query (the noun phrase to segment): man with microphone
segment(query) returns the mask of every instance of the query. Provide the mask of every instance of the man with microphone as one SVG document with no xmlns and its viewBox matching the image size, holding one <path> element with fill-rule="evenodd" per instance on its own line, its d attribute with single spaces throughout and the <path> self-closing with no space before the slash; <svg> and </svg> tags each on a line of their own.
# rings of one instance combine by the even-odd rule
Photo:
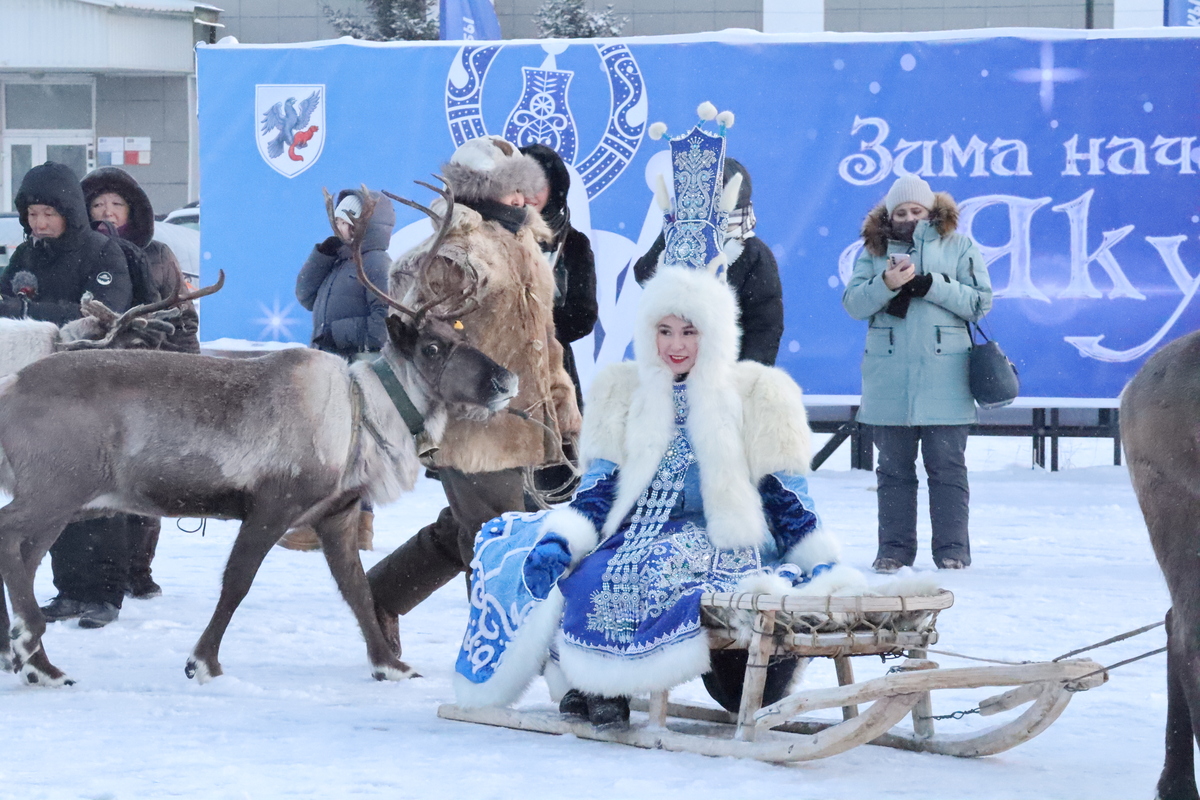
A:
<svg viewBox="0 0 1200 800">
<path fill-rule="evenodd" d="M 127 310 L 132 303 L 132 286 L 124 254 L 116 241 L 92 229 L 80 181 L 66 165 L 50 161 L 27 172 L 14 199 L 26 237 L 0 276 L 0 317 L 37 319 L 61 325 L 81 316 L 80 301 L 87 291 L 118 314 Z M 55 585 L 59 594 L 43 611 L 48 621 L 79 618 L 81 628 L 101 628 L 117 618 L 125 590 L 129 565 L 126 522 L 123 516 L 70 523 L 51 549 Z"/>
</svg>

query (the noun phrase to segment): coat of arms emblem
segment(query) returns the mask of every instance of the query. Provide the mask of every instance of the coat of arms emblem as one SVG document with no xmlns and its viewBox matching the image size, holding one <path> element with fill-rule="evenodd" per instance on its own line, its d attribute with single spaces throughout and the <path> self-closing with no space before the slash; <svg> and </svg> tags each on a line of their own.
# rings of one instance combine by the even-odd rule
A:
<svg viewBox="0 0 1200 800">
<path fill-rule="evenodd" d="M 259 152 L 268 165 L 287 178 L 294 177 L 313 165 L 321 154 L 325 139 L 325 85 L 263 85 L 256 85 L 256 141 Z"/>
</svg>

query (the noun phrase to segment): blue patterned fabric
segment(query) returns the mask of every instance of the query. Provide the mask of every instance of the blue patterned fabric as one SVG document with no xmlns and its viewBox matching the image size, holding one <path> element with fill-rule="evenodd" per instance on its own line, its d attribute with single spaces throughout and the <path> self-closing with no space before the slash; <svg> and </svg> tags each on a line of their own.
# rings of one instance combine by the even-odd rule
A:
<svg viewBox="0 0 1200 800">
<path fill-rule="evenodd" d="M 673 210 L 665 215 L 663 264 L 703 269 L 722 252 L 725 226 L 728 214 L 720 208 L 726 140 L 723 135 L 710 134 L 697 125 L 688 134 L 670 141 L 675 202 Z M 721 267 L 718 277 L 725 271 Z"/>
<path fill-rule="evenodd" d="M 819 517 L 815 513 L 815 506 L 808 492 L 808 484 L 805 476 L 794 473 L 778 472 L 765 476 L 759 483 L 759 491 L 763 501 L 764 511 L 773 539 L 769 546 L 764 548 L 763 559 L 769 563 L 779 561 L 797 542 L 820 527 Z"/>
<path fill-rule="evenodd" d="M 618 469 L 615 463 L 602 459 L 594 459 L 582 477 L 570 507 L 584 515 L 598 531 L 602 528 L 609 510 L 612 505 L 617 488 Z"/>
<path fill-rule="evenodd" d="M 651 484 L 642 492 L 627 525 L 604 542 L 559 584 L 565 598 L 562 633 L 567 644 L 611 656 L 641 658 L 701 633 L 698 598 L 704 591 L 731 591 L 745 575 L 759 570 L 762 564 L 756 548 L 718 550 L 707 537 L 700 493 L 699 467 L 686 432 L 687 407 L 686 382 L 675 385 L 676 431 Z"/>
<path fill-rule="evenodd" d="M 486 523 L 477 536 L 471 568 L 470 617 L 456 665 L 457 672 L 475 684 L 486 682 L 500 665 L 503 656 L 523 621 L 545 596 L 570 561 L 557 555 L 566 551 L 566 541 L 557 535 L 540 544 L 542 522 L 548 511 L 531 513 L 510 512 Z M 527 571 L 533 577 L 532 588 L 527 581 Z"/>
</svg>

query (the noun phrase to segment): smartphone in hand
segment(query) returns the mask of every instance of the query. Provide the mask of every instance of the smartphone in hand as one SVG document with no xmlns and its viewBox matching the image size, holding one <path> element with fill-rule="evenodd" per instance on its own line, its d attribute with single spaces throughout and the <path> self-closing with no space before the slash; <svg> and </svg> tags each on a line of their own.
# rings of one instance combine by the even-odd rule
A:
<svg viewBox="0 0 1200 800">
<path fill-rule="evenodd" d="M 902 268 L 911 262 L 910 257 L 906 254 L 890 254 L 888 257 L 889 265 L 894 268 Z"/>
</svg>

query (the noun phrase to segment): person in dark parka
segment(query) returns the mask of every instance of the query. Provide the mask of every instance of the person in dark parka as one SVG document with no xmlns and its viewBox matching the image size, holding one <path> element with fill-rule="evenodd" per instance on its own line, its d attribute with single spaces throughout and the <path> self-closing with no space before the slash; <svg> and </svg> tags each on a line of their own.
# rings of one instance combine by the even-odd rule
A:
<svg viewBox="0 0 1200 800">
<path fill-rule="evenodd" d="M 142 252 L 147 273 L 143 278 L 149 285 L 139 302 L 151 301 L 154 295 L 166 299 L 188 291 L 178 260 L 169 246 L 154 239 L 154 211 L 148 196 L 132 176 L 117 167 L 102 167 L 84 176 L 81 185 L 93 226 L 109 223 L 119 237 Z M 161 531 L 161 518 L 127 514 L 130 564 L 126 593 L 134 598 L 146 599 L 161 596 L 162 590 L 152 577 L 151 566 Z M 180 305 L 180 316 L 174 320 L 175 331 L 159 345 L 159 349 L 175 352 L 199 353 L 198 312 L 191 301 Z M 129 265 L 135 289 L 139 276 L 133 274 L 136 265 L 131 261 Z"/>
<path fill-rule="evenodd" d="M 118 313 L 127 310 L 132 300 L 131 282 L 123 253 L 117 243 L 91 229 L 85 201 L 78 179 L 68 166 L 54 162 L 47 162 L 30 170 L 25 176 L 15 198 L 15 204 L 27 239 L 16 248 L 0 279 L 0 316 L 21 317 L 26 315 L 26 304 L 14 293 L 13 278 L 19 272 L 29 272 L 36 282 L 36 288 L 27 303 L 27 316 L 59 325 L 81 317 L 80 301 L 86 291 Z M 47 229 L 41 220 L 47 215 L 59 218 Z"/>
<path fill-rule="evenodd" d="M 363 212 L 361 191 L 348 189 L 338 193 L 333 222 L 338 232 L 315 246 L 297 276 L 296 295 L 302 306 L 313 313 L 312 347 L 338 355 L 350 361 L 361 354 L 379 352 L 387 338 L 385 323 L 388 307 L 359 281 L 350 242 L 352 222 Z M 364 271 L 375 286 L 386 286 L 391 260 L 387 253 L 395 221 L 395 212 L 390 200 L 378 192 L 372 192 L 375 205 L 362 245 Z M 316 531 L 309 526 L 289 531 L 279 542 L 280 546 L 296 550 L 316 550 L 321 548 Z M 373 550 L 373 508 L 364 501 L 359 517 L 358 546 L 364 550 Z"/>
<path fill-rule="evenodd" d="M 525 202 L 538 211 L 553 233 L 553 239 L 542 246 L 556 281 L 553 314 L 556 339 L 562 344 L 564 368 L 574 384 L 578 407 L 583 410 L 583 395 L 571 344 L 592 332 L 598 318 L 595 261 L 589 238 L 571 225 L 567 201 L 570 184 L 570 174 L 563 159 L 551 147 L 538 143 L 521 148 L 522 153 L 534 159 L 541 167 L 546 179 L 546 187 Z M 572 463 L 540 468 L 535 475 L 535 484 L 545 502 L 554 503 L 569 499 L 579 481 Z M 572 443 L 564 442 L 564 453 L 573 464 L 579 459 Z M 527 501 L 527 510 L 536 510 L 539 504 L 531 496 Z"/>
<path fill-rule="evenodd" d="M 114 311 L 127 311 L 132 299 L 131 281 L 123 252 L 115 241 L 91 229 L 85 199 L 78 180 L 69 167 L 49 161 L 27 172 L 14 200 L 27 238 L 15 251 L 0 280 L 0 316 L 15 317 L 27 316 L 61 325 L 81 316 L 80 300 L 87 291 Z M 42 609 L 48 621 L 79 618 L 81 628 L 101 628 L 117 618 L 126 588 L 129 566 L 128 527 L 125 515 L 89 520 L 68 524 L 50 550 L 57 597 Z M 14 296 L 14 279 L 22 272 L 16 287 L 25 289 L 25 297 Z"/>
<path fill-rule="evenodd" d="M 563 346 L 563 363 L 576 388 L 577 402 L 582 410 L 583 399 L 571 344 L 591 333 L 598 319 L 595 260 L 590 241 L 586 235 L 571 225 L 567 197 L 570 186 L 570 174 L 563 160 L 554 150 L 543 144 L 534 144 L 521 148 L 521 152 L 535 159 L 540 165 L 547 178 L 547 187 L 534 198 L 527 198 L 527 203 L 537 209 L 555 236 L 545 251 L 554 273 L 556 290 L 553 312 L 556 337 Z"/>
<path fill-rule="evenodd" d="M 350 359 L 359 353 L 380 351 L 387 338 L 385 323 L 387 306 L 359 282 L 350 246 L 344 240 L 349 237 L 330 236 L 314 247 L 297 277 L 296 296 L 302 306 L 313 313 L 312 347 Z M 391 264 L 387 251 L 395 222 L 395 213 L 390 200 L 378 193 L 373 193 L 376 203 L 362 246 L 364 268 L 370 280 L 378 286 L 386 286 L 388 270 Z M 344 190 L 338 194 L 335 219 L 349 224 L 350 216 L 361 213 L 361 199 L 359 190 Z"/>
<path fill-rule="evenodd" d="M 756 221 L 751 196 L 752 188 L 750 176 L 743 165 L 731 158 L 725 158 L 724 181 L 727 185 L 735 174 L 742 174 L 742 184 L 734 211 L 730 213 L 725 248 L 729 261 L 725 278 L 738 299 L 742 332 L 739 360 L 751 360 L 770 366 L 774 366 L 784 328 L 782 289 L 776 260 L 770 248 L 754 232 Z M 640 286 L 655 274 L 659 257 L 665 248 L 664 236 L 660 234 L 649 251 L 634 264 L 634 276 Z"/>
<path fill-rule="evenodd" d="M 140 248 L 146 257 L 151 285 L 162 299 L 189 292 L 177 258 L 168 245 L 154 239 L 154 210 L 147 194 L 130 174 L 116 167 L 102 167 L 88 174 L 81 183 L 92 221 L 105 220 L 115 225 L 119 236 Z M 165 340 L 159 349 L 176 352 L 199 353 L 198 326 L 198 311 L 190 300 L 180 306 L 181 316 L 174 321 L 176 331 Z"/>
</svg>

